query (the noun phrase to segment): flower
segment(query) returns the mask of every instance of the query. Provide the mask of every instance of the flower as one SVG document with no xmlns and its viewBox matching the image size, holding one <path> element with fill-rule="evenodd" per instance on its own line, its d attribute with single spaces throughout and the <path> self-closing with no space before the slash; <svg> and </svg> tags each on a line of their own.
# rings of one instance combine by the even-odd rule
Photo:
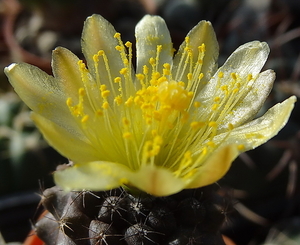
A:
<svg viewBox="0 0 300 245">
<path fill-rule="evenodd" d="M 24 63 L 10 65 L 5 72 L 14 88 L 19 95 L 32 110 L 32 119 L 50 144 L 62 154 L 74 162 L 73 166 L 54 173 L 55 182 L 66 190 L 105 190 L 124 185 L 136 188 L 156 196 L 170 195 L 186 188 L 195 188 L 211 184 L 223 177 L 238 154 L 261 145 L 275 135 L 286 123 L 296 100 L 294 96 L 274 106 L 261 117 L 253 119 L 262 106 L 270 91 L 275 77 L 274 71 L 268 70 L 260 73 L 269 53 L 268 44 L 255 41 L 244 44 L 234 51 L 221 68 L 217 69 L 218 46 L 214 32 L 210 22 L 202 21 L 190 31 L 175 56 L 169 32 L 163 19 L 157 16 L 145 16 L 136 27 L 136 46 L 137 60 L 135 73 L 132 63 L 132 42 L 123 43 L 120 35 L 107 20 L 96 14 L 86 20 L 82 36 L 82 48 L 87 65 L 67 49 L 59 47 L 54 50 L 52 62 L 53 77 L 35 67 Z"/>
</svg>

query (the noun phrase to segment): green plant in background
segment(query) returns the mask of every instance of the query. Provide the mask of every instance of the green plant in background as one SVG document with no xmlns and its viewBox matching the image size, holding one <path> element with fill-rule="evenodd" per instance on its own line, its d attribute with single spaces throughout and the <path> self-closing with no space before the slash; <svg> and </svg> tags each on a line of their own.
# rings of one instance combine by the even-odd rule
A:
<svg viewBox="0 0 300 245">
<path fill-rule="evenodd" d="M 90 230 L 100 234 L 104 229 L 114 239 L 113 243 L 142 244 L 147 241 L 151 243 L 182 244 L 180 238 L 184 236 L 196 238 L 195 229 L 202 237 L 209 233 L 212 237 L 218 234 L 219 223 L 213 217 L 220 215 L 214 205 L 216 200 L 204 193 L 213 191 L 204 187 L 196 194 L 197 190 L 173 197 L 174 203 L 153 196 L 169 196 L 185 189 L 192 189 L 209 185 L 223 177 L 238 154 L 261 145 L 275 135 L 286 123 L 296 100 L 294 96 L 273 107 L 260 118 L 252 120 L 262 106 L 272 87 L 275 76 L 273 71 L 269 70 L 260 73 L 269 53 L 267 44 L 256 41 L 240 46 L 227 60 L 221 68 L 217 69 L 218 46 L 214 32 L 209 22 L 201 21 L 187 36 L 173 59 L 173 51 L 170 35 L 163 19 L 156 16 L 145 16 L 136 27 L 137 49 L 136 73 L 132 66 L 132 46 L 130 42 L 123 43 L 120 36 L 106 20 L 98 15 L 93 15 L 85 22 L 82 39 L 82 47 L 88 66 L 68 50 L 61 48 L 54 49 L 52 63 L 54 77 L 50 76 L 33 66 L 23 63 L 11 65 L 4 70 L 18 94 L 33 111 L 32 118 L 49 143 L 73 162 L 65 169 L 54 173 L 55 182 L 65 190 L 82 190 L 105 191 L 122 186 L 129 192 L 118 190 L 93 194 L 101 200 L 97 220 L 93 219 L 95 215 L 74 216 L 76 212 L 71 211 L 70 204 L 81 210 L 87 205 L 80 197 L 85 195 L 86 191 L 68 195 L 55 188 L 45 192 L 43 203 L 53 216 L 44 220 L 37 232 L 46 240 L 55 237 L 53 245 L 60 241 L 60 237 L 77 241 L 91 236 L 95 241 L 101 239 L 86 233 Z M 168 221 L 175 219 L 178 225 L 164 224 L 168 229 L 180 231 L 178 237 L 167 236 L 167 231 L 161 228 L 161 223 L 169 215 Z M 53 225 L 50 220 L 57 220 L 61 229 L 54 234 L 46 235 L 45 231 Z M 189 206 L 191 222 L 184 220 Z M 209 217 L 218 225 L 208 224 Z M 161 209 L 156 210 L 158 202 L 163 209 L 163 216 Z M 221 244 L 217 237 L 212 244 Z M 55 206 L 51 201 L 54 195 L 56 200 Z M 152 215 L 156 221 L 150 222 Z M 148 234 L 156 234 L 152 239 Z M 116 240 L 119 235 L 125 238 Z M 197 226 L 202 222 L 201 229 Z"/>
</svg>

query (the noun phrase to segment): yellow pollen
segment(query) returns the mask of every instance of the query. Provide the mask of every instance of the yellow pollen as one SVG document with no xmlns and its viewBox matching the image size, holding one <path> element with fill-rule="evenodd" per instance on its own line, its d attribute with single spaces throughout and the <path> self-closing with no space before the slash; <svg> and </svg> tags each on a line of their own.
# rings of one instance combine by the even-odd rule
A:
<svg viewBox="0 0 300 245">
<path fill-rule="evenodd" d="M 136 77 L 140 80 L 144 80 L 145 76 L 146 75 L 140 74 L 136 74 Z"/>
<path fill-rule="evenodd" d="M 215 147 L 215 143 L 211 141 L 210 141 L 206 143 L 208 144 L 207 145 L 210 147 Z"/>
<path fill-rule="evenodd" d="M 128 69 L 129 68 L 123 68 L 120 70 L 120 74 L 124 75 L 125 74 L 127 73 Z"/>
<path fill-rule="evenodd" d="M 115 48 L 116 50 L 121 51 L 124 49 L 120 46 L 118 44 Z"/>
<path fill-rule="evenodd" d="M 121 104 L 123 100 L 122 101 L 122 97 L 123 96 L 119 95 L 117 96 L 116 96 L 114 100 L 117 104 L 118 105 L 120 105 Z"/>
<path fill-rule="evenodd" d="M 244 151 L 245 150 L 245 146 L 242 144 L 241 144 L 237 146 L 238 150 L 240 151 Z"/>
<path fill-rule="evenodd" d="M 85 115 L 81 120 L 82 123 L 84 123 L 88 121 L 89 117 L 88 115 Z"/>
<path fill-rule="evenodd" d="M 143 74 L 146 74 L 144 75 L 148 74 L 149 70 L 149 69 L 145 64 L 143 67 Z"/>
<path fill-rule="evenodd" d="M 223 72 L 219 72 L 218 75 L 219 78 L 223 78 L 224 77 L 224 73 Z"/>
<path fill-rule="evenodd" d="M 84 96 L 85 95 L 85 91 L 84 88 L 80 88 L 79 90 L 79 94 L 80 96 Z"/>
<path fill-rule="evenodd" d="M 127 48 L 131 48 L 132 47 L 132 43 L 128 41 L 125 43 L 125 45 Z"/>
<path fill-rule="evenodd" d="M 96 111 L 96 115 L 98 116 L 102 116 L 103 115 L 103 111 L 99 109 Z"/>
<path fill-rule="evenodd" d="M 209 127 L 217 127 L 217 123 L 214 121 L 210 121 L 212 122 L 209 122 L 208 126 L 209 124 Z"/>
<path fill-rule="evenodd" d="M 247 79 L 249 81 L 253 79 L 253 78 L 252 74 L 248 74 Z"/>
<path fill-rule="evenodd" d="M 194 102 L 194 107 L 197 108 L 199 108 L 201 105 L 201 103 L 197 101 Z"/>
<path fill-rule="evenodd" d="M 219 104 L 213 104 L 212 109 L 213 110 L 217 110 L 219 106 Z"/>
<path fill-rule="evenodd" d="M 237 80 L 237 74 L 235 73 L 231 73 L 231 77 L 235 80 Z"/>
<path fill-rule="evenodd" d="M 109 96 L 110 92 L 109 90 L 104 90 L 106 91 L 101 92 L 101 96 L 104 98 L 107 98 Z"/>
<path fill-rule="evenodd" d="M 131 106 L 133 104 L 134 100 L 132 96 L 130 96 L 125 103 L 126 106 Z"/>
<path fill-rule="evenodd" d="M 107 86 L 104 84 L 103 83 L 100 87 L 100 91 L 102 92 L 106 90 Z"/>
<path fill-rule="evenodd" d="M 115 78 L 114 79 L 115 84 L 116 83 L 120 83 L 121 81 L 121 77 L 117 77 Z"/>
<path fill-rule="evenodd" d="M 94 56 L 93 54 L 93 61 L 97 63 L 99 62 L 99 57 L 96 53 Z"/>
<path fill-rule="evenodd" d="M 69 97 L 66 101 L 67 106 L 70 107 L 72 106 L 72 99 Z"/>
<path fill-rule="evenodd" d="M 192 73 L 188 73 L 187 76 L 188 80 L 191 80 L 193 76 Z"/>
<path fill-rule="evenodd" d="M 98 56 L 103 56 L 104 55 L 104 51 L 103 50 L 99 50 L 101 51 L 98 51 L 97 55 L 98 53 Z"/>
<path fill-rule="evenodd" d="M 149 63 L 153 66 L 155 65 L 155 59 L 153 57 L 149 59 Z"/>
<path fill-rule="evenodd" d="M 117 32 L 116 34 L 115 32 L 114 38 L 120 38 L 121 36 L 121 34 Z"/>
<path fill-rule="evenodd" d="M 123 119 L 122 117 L 122 122 L 124 126 L 129 126 L 130 123 L 128 119 L 124 117 Z"/>
<path fill-rule="evenodd" d="M 215 97 L 214 100 L 214 102 L 219 102 L 220 101 L 220 97 Z"/>
<path fill-rule="evenodd" d="M 123 134 L 123 138 L 128 139 L 132 137 L 132 134 L 129 132 L 124 132 Z"/>
<path fill-rule="evenodd" d="M 109 107 L 109 103 L 108 102 L 104 102 L 102 105 L 103 110 L 104 109 L 108 109 Z"/>
<path fill-rule="evenodd" d="M 206 124 L 203 122 L 197 122 L 195 121 L 191 123 L 190 126 L 191 128 L 195 130 L 200 128 L 204 126 Z"/>
<path fill-rule="evenodd" d="M 170 66 L 171 67 L 169 63 L 165 63 L 163 66 L 165 69 L 170 70 Z"/>
</svg>

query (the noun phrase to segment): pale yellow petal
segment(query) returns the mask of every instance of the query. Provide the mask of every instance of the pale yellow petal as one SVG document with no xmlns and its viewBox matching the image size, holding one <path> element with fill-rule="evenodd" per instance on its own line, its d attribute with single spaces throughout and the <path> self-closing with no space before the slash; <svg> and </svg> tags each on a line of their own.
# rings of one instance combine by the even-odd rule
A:
<svg viewBox="0 0 300 245">
<path fill-rule="evenodd" d="M 22 63 L 20 64 L 12 64 L 8 67 L 5 68 L 5 72 L 8 77 L 10 82 L 21 99 L 25 102 L 28 107 L 37 113 L 48 119 L 61 126 L 65 125 L 68 121 L 68 127 L 74 130 L 78 130 L 77 124 L 69 112 L 69 109 L 66 104 L 66 96 L 58 80 L 47 74 L 38 68 L 28 64 Z"/>
<path fill-rule="evenodd" d="M 156 196 L 165 196 L 173 194 L 183 189 L 186 183 L 182 179 L 176 178 L 169 170 L 148 165 L 144 166 L 138 171 L 134 172 L 125 166 L 114 162 L 109 162 L 97 161 L 95 162 L 90 162 L 78 164 L 65 170 L 55 172 L 54 177 L 56 184 L 57 184 L 66 190 L 80 190 L 85 189 L 98 191 L 103 190 L 107 190 L 118 187 L 125 184 L 130 188 L 131 184 L 135 188 L 137 188 L 149 194 Z"/>
<path fill-rule="evenodd" d="M 57 82 L 66 95 L 66 99 L 68 97 L 72 97 L 74 101 L 78 96 L 78 92 L 79 88 L 83 87 L 83 83 L 81 77 L 81 75 L 78 64 L 79 58 L 69 50 L 61 47 L 57 47 L 52 53 L 52 64 L 53 74 L 55 78 L 60 82 Z"/>
<path fill-rule="evenodd" d="M 165 22 L 162 18 L 158 16 L 154 16 L 146 15 L 137 25 L 135 31 L 136 38 L 137 60 L 137 73 L 143 73 L 143 66 L 146 65 L 150 68 L 151 66 L 149 63 L 150 58 L 157 58 L 157 49 L 158 45 L 163 46 L 159 54 L 159 62 L 156 68 L 158 72 L 162 73 L 163 69 L 163 65 L 166 63 L 172 64 L 173 55 L 171 38 L 167 27 Z"/>
<path fill-rule="evenodd" d="M 98 77 L 101 83 L 107 85 L 109 90 L 118 91 L 119 85 L 114 83 L 113 80 L 116 76 L 120 76 L 120 70 L 125 67 L 119 51 L 117 51 L 115 47 L 119 45 L 118 40 L 114 36 L 116 33 L 116 31 L 112 25 L 105 19 L 102 16 L 94 14 L 85 20 L 82 36 L 82 50 L 85 57 L 87 61 L 88 68 L 95 81 Z M 99 56 L 99 60 L 97 64 L 95 62 L 93 56 L 97 54 L 100 50 L 104 51 L 106 58 L 103 56 Z M 107 63 L 103 60 L 107 59 Z"/>
<path fill-rule="evenodd" d="M 212 153 L 212 156 L 207 159 L 194 175 L 193 180 L 186 188 L 196 188 L 208 185 L 214 183 L 220 179 L 226 174 L 235 158 L 237 157 L 239 153 L 237 145 L 233 144 L 221 148 L 215 152 Z"/>
<path fill-rule="evenodd" d="M 173 194 L 178 192 L 185 188 L 186 182 L 182 179 L 176 178 L 172 172 L 164 168 L 160 168 L 156 166 L 146 165 L 141 167 L 139 171 L 133 174 L 130 180 L 130 183 L 141 190 L 152 195 L 157 196 L 165 196 Z"/>
<path fill-rule="evenodd" d="M 96 149 L 90 144 L 89 140 L 84 137 L 81 132 L 69 130 L 61 127 L 49 120 L 43 117 L 36 113 L 32 113 L 31 116 L 32 119 L 41 132 L 48 143 L 60 153 L 64 156 L 70 159 L 75 162 L 90 161 L 94 161 L 99 159 L 100 154 L 97 149 Z M 69 123 L 67 121 L 65 124 Z"/>
<path fill-rule="evenodd" d="M 234 98 L 234 104 L 235 104 L 233 108 L 230 112 L 226 114 L 225 119 L 224 117 L 219 125 L 219 130 L 227 130 L 230 122 L 235 128 L 250 120 L 254 118 L 263 105 L 269 94 L 272 89 L 275 78 L 275 74 L 272 70 L 268 70 L 259 74 L 256 80 L 252 83 L 245 84 L 246 89 L 240 89 L 241 97 L 238 93 Z"/>
<path fill-rule="evenodd" d="M 56 171 L 54 174 L 54 179 L 56 184 L 60 186 L 64 189 L 69 191 L 72 190 L 82 190 L 84 189 L 97 191 L 113 189 L 118 187 L 123 184 L 127 182 L 127 177 L 131 175 L 130 169 L 123 165 L 112 162 L 106 162 L 96 161 L 94 162 L 88 162 L 79 164 L 75 164 L 74 166 L 61 171 Z"/>
<path fill-rule="evenodd" d="M 202 72 L 204 76 L 202 81 L 207 82 L 214 74 L 217 68 L 217 61 L 219 53 L 219 48 L 215 33 L 213 28 L 210 22 L 206 21 L 200 21 L 187 35 L 190 40 L 190 48 L 193 53 L 193 69 L 195 64 L 198 62 L 198 47 L 205 43 L 205 55 L 203 61 L 201 72 Z M 181 45 L 178 51 L 175 56 L 173 64 L 173 74 L 175 74 L 179 68 L 180 60 L 182 59 L 182 55 L 186 47 L 186 40 Z M 185 82 L 187 81 L 187 74 L 190 72 L 189 69 L 184 70 L 186 71 L 180 72 L 181 80 Z M 202 86 L 200 84 L 198 90 L 200 90 Z"/>
<path fill-rule="evenodd" d="M 219 68 L 214 77 L 212 78 L 198 95 L 195 100 L 212 105 L 215 96 L 220 96 L 220 93 L 225 93 L 220 89 L 224 85 L 229 86 L 232 79 L 231 73 L 236 73 L 238 77 L 242 78 L 245 81 L 250 74 L 255 78 L 259 73 L 264 65 L 267 59 L 269 52 L 269 48 L 267 44 L 263 42 L 253 41 L 245 44 L 236 49 L 226 61 L 223 66 Z M 223 78 L 221 80 L 218 75 L 220 72 L 223 74 Z M 241 83 L 241 86 L 248 85 L 248 84 Z"/>
<path fill-rule="evenodd" d="M 283 102 L 277 104 L 271 108 L 262 116 L 252 121 L 232 130 L 228 136 L 227 132 L 217 136 L 212 140 L 216 143 L 229 144 L 233 144 L 240 145 L 240 149 L 244 151 L 250 150 L 255 148 L 264 143 L 273 137 L 284 127 L 288 120 L 291 112 L 294 106 L 296 100 L 296 96 L 292 96 Z"/>
</svg>

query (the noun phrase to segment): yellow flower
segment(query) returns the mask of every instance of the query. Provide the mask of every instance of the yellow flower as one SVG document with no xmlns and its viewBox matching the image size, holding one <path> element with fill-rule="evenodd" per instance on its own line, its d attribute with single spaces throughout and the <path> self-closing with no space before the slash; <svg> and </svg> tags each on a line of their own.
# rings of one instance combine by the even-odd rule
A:
<svg viewBox="0 0 300 245">
<path fill-rule="evenodd" d="M 136 27 L 137 49 L 136 73 L 132 64 L 132 46 L 130 42 L 123 43 L 119 33 L 101 16 L 93 15 L 85 21 L 82 38 L 82 48 L 87 65 L 68 50 L 60 47 L 54 50 L 52 62 L 53 77 L 33 66 L 24 63 L 11 65 L 4 70 L 17 93 L 33 111 L 32 118 L 49 143 L 62 154 L 74 162 L 74 166 L 55 173 L 54 177 L 57 184 L 68 190 L 80 189 L 105 190 L 123 185 L 132 186 L 148 193 L 159 196 L 170 195 L 183 189 L 201 187 L 215 182 L 223 177 L 238 154 L 261 145 L 275 135 L 286 123 L 296 100 L 294 96 L 273 107 L 262 117 L 252 120 L 262 106 L 270 91 L 275 77 L 274 71 L 268 70 L 260 73 L 269 53 L 268 44 L 255 41 L 242 45 L 230 56 L 222 67 L 217 70 L 218 46 L 213 28 L 209 22 L 202 21 L 190 31 L 173 59 L 173 49 L 168 29 L 163 19 L 157 16 L 145 16 Z"/>
</svg>

